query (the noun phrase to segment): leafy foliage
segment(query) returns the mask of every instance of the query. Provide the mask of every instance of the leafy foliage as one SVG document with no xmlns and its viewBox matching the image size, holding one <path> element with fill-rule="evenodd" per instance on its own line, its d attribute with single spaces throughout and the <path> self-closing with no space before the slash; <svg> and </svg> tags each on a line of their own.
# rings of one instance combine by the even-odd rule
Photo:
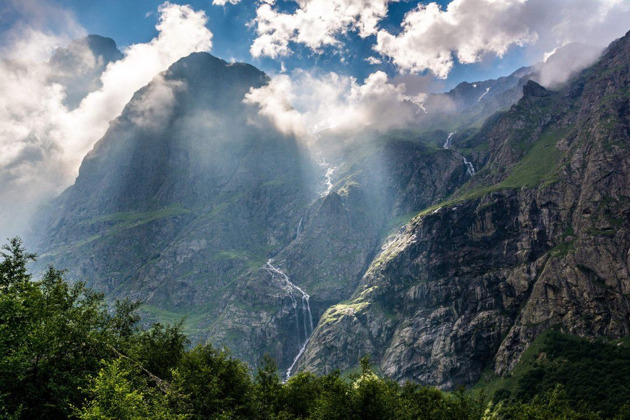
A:
<svg viewBox="0 0 630 420">
<path fill-rule="evenodd" d="M 555 331 L 550 331 L 540 337 L 534 352 L 530 352 L 525 368 L 512 384 L 507 384 L 499 389 L 495 395 L 495 401 L 501 399 L 522 402 L 528 402 L 541 395 L 545 395 L 554 390 L 557 384 L 561 384 L 571 406 L 598 412 L 607 418 L 613 417 L 624 403 L 630 399 L 630 348 L 620 343 L 609 343 L 601 341 L 589 341 Z"/>
<path fill-rule="evenodd" d="M 283 384 L 273 359 L 266 357 L 253 376 L 246 364 L 232 357 L 227 349 L 218 349 L 209 344 L 189 348 L 180 323 L 173 326 L 154 325 L 148 329 L 138 328 L 138 303 L 123 301 L 108 307 L 101 294 L 95 293 L 80 283 L 70 285 L 63 280 L 63 273 L 50 267 L 41 280 L 33 281 L 25 265 L 35 257 L 24 251 L 19 239 L 13 239 L 3 250 L 0 271 L 0 419 L 46 419 L 77 418 L 85 420 L 142 419 L 178 420 L 189 419 L 435 419 L 591 419 L 605 417 L 629 418 L 630 406 L 626 402 L 630 361 L 627 349 L 618 349 L 602 343 L 585 343 L 560 335 L 547 342 L 544 348 L 550 363 L 536 366 L 520 377 L 518 388 L 495 393 L 494 403 L 488 403 L 483 394 L 473 394 L 460 389 L 450 394 L 409 383 L 402 385 L 375 375 L 367 358 L 361 359 L 361 371 L 344 378 L 337 371 L 321 377 L 302 371 Z M 602 394 L 605 386 L 613 384 L 615 392 Z M 588 381 L 584 376 L 601 379 Z"/>
</svg>

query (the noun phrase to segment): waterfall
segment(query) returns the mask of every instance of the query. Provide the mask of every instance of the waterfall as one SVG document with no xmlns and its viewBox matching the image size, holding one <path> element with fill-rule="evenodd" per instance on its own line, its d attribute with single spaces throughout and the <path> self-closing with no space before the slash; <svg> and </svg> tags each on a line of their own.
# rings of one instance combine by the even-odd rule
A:
<svg viewBox="0 0 630 420">
<path fill-rule="evenodd" d="M 475 170 L 473 164 L 464 157 L 463 158 L 463 162 L 467 169 L 467 173 L 471 176 L 472 176 L 475 174 Z"/>
<path fill-rule="evenodd" d="M 297 331 L 296 332 L 297 341 L 299 350 L 292 363 L 286 372 L 286 381 L 290 378 L 294 368 L 300 358 L 304 352 L 314 328 L 312 314 L 310 306 L 310 297 L 303 289 L 291 282 L 288 276 L 282 271 L 273 265 L 273 259 L 269 259 L 264 268 L 274 277 L 282 279 L 285 283 L 285 289 L 288 293 L 291 299 L 295 317 Z M 300 325 L 298 302 L 294 294 L 297 291 L 301 296 L 302 325 Z M 304 336 L 303 341 L 302 338 L 302 331 Z"/>
<path fill-rule="evenodd" d="M 451 145 L 451 140 L 452 136 L 457 132 L 450 132 L 443 146 L 444 149 L 449 149 Z"/>
<path fill-rule="evenodd" d="M 296 238 L 299 237 L 302 231 L 302 227 L 303 219 L 302 217 L 299 221 L 296 232 Z"/>
<path fill-rule="evenodd" d="M 478 102 L 480 102 L 485 95 L 489 92 L 491 88 L 489 86 L 484 93 L 478 98 Z"/>
<path fill-rule="evenodd" d="M 325 181 L 326 189 L 322 195 L 323 196 L 325 196 L 329 194 L 332 189 L 333 185 L 332 182 L 332 178 L 334 174 L 335 168 L 331 166 L 329 166 L 326 171 L 325 176 Z"/>
<path fill-rule="evenodd" d="M 324 176 L 324 187 L 320 196 L 324 197 L 330 193 L 333 187 L 332 179 L 336 168 L 327 162 L 326 159 L 320 156 L 318 162 L 319 166 L 326 169 Z"/>
</svg>

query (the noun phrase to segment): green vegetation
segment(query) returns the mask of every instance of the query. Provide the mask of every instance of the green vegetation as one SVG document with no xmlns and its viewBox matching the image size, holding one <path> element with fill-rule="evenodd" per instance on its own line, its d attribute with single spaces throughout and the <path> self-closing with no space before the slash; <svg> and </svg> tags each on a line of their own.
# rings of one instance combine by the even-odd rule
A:
<svg viewBox="0 0 630 420">
<path fill-rule="evenodd" d="M 120 212 L 102 216 L 82 222 L 80 224 L 85 224 L 104 223 L 109 222 L 114 224 L 116 233 L 117 232 L 157 220 L 165 218 L 173 217 L 178 215 L 190 213 L 190 211 L 180 206 L 170 206 L 161 209 L 143 212 Z"/>
<path fill-rule="evenodd" d="M 533 144 L 525 156 L 512 170 L 509 176 L 500 185 L 504 188 L 536 187 L 540 184 L 549 185 L 557 180 L 556 169 L 561 157 L 561 153 L 556 147 L 559 140 L 566 135 L 568 129 L 554 131 L 550 130 L 544 131 L 539 140 Z"/>
<path fill-rule="evenodd" d="M 541 400 L 542 394 L 551 397 L 560 393 L 564 394 L 563 399 L 578 411 L 598 413 L 602 418 L 612 418 L 621 412 L 625 403 L 630 400 L 630 349 L 628 339 L 609 342 L 585 340 L 553 330 L 548 330 L 537 338 L 522 356 L 518 364 L 507 377 L 501 378 L 488 374 L 475 386 L 474 390 L 487 392 L 496 405 L 517 407 Z"/>
<path fill-rule="evenodd" d="M 51 267 L 40 281 L 33 281 L 25 265 L 35 257 L 23 249 L 19 239 L 13 239 L 4 249 L 0 263 L 0 419 L 59 419 L 74 418 L 88 420 L 141 419 L 485 419 L 595 419 L 606 417 L 628 418 L 630 405 L 624 405 L 630 395 L 630 351 L 627 347 L 628 340 L 617 343 L 588 342 L 553 332 L 545 334 L 532 345 L 510 378 L 486 380 L 485 385 L 494 399 L 486 399 L 484 392 L 466 392 L 462 389 L 449 393 L 411 383 L 402 385 L 379 376 L 366 358 L 361 359 L 360 367 L 343 375 L 338 371 L 322 376 L 301 372 L 283 384 L 273 360 L 267 357 L 253 374 L 247 365 L 231 356 L 228 350 L 216 348 L 209 344 L 189 348 L 180 321 L 172 326 L 156 324 L 147 329 L 139 328 L 138 303 L 121 301 L 108 308 L 102 295 L 93 292 L 80 283 L 71 286 L 63 280 L 63 273 Z"/>
<path fill-rule="evenodd" d="M 453 196 L 445 201 L 429 207 L 418 213 L 416 217 L 424 216 L 442 207 L 449 206 L 465 201 L 480 198 L 495 191 L 524 188 L 533 188 L 537 187 L 544 188 L 556 182 L 558 178 L 558 171 L 562 156 L 561 152 L 556 147 L 559 140 L 566 136 L 570 129 L 570 127 L 559 130 L 547 130 L 542 133 L 539 139 L 527 148 L 524 156 L 511 170 L 508 176 L 501 182 L 490 186 L 482 185 L 466 188 L 470 184 L 466 184 Z M 524 147 L 522 144 L 514 147 Z M 480 171 L 478 176 L 484 172 Z"/>
</svg>

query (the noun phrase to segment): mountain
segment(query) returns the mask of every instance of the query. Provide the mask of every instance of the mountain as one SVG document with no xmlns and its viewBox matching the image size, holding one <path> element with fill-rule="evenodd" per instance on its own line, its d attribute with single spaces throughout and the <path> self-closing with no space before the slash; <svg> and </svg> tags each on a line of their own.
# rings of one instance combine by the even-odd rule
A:
<svg viewBox="0 0 630 420">
<path fill-rule="evenodd" d="M 76 183 L 40 211 L 36 228 L 40 269 L 52 262 L 73 280 L 84 280 L 111 298 L 141 299 L 146 320 L 179 321 L 193 342 L 209 341 L 230 347 L 236 355 L 254 366 L 265 353 L 272 355 L 283 370 L 307 369 L 318 372 L 355 369 L 360 357 L 369 353 L 381 372 L 397 380 L 411 380 L 446 388 L 475 383 L 486 368 L 503 375 L 515 366 L 521 354 L 539 334 L 553 326 L 577 335 L 619 337 L 629 333 L 628 226 L 629 66 L 629 36 L 611 45 L 601 60 L 555 92 L 535 83 L 538 69 L 524 68 L 503 79 L 460 85 L 450 92 L 428 98 L 425 114 L 409 129 L 379 133 L 361 130 L 341 136 L 327 134 L 311 145 L 277 131 L 253 106 L 243 103 L 244 94 L 269 82 L 266 75 L 248 64 L 226 62 L 203 52 L 184 57 L 138 92 L 83 161 Z"/>
<path fill-rule="evenodd" d="M 73 41 L 66 47 L 57 48 L 48 63 L 51 74 L 49 78 L 49 83 L 57 83 L 63 86 L 66 96 L 63 103 L 71 109 L 76 108 L 84 97 L 89 93 L 102 87 L 100 77 L 108 65 L 122 59 L 123 55 L 118 49 L 113 39 L 95 35 L 90 35 Z"/>
<path fill-rule="evenodd" d="M 465 138 L 481 126 L 486 119 L 499 110 L 506 110 L 521 98 L 523 85 L 531 78 L 538 74 L 537 66 L 520 68 L 508 76 L 492 80 L 481 81 L 472 83 L 463 82 L 447 92 L 430 95 L 424 103 L 424 114 L 418 115 L 417 123 L 423 132 L 428 133 L 433 131 L 440 134 L 434 143 L 441 147 L 445 137 L 452 131 L 456 137 Z"/>
<path fill-rule="evenodd" d="M 268 82 L 266 75 L 249 65 L 230 64 L 202 52 L 182 59 L 135 94 L 119 118 L 112 122 L 107 133 L 84 159 L 76 183 L 39 212 L 38 237 L 39 268 L 51 263 L 67 270 L 71 280 L 84 280 L 111 298 L 141 299 L 147 319 L 178 320 L 186 316 L 185 330 L 195 342 L 208 340 L 231 347 L 237 355 L 254 364 L 266 353 L 273 354 L 284 370 L 290 366 L 325 309 L 350 296 L 389 232 L 421 210 L 445 197 L 469 178 L 459 151 L 444 151 L 409 133 L 376 137 L 363 132 L 355 141 L 341 142 L 335 150 L 316 154 L 291 136 L 282 135 L 252 107 L 243 103 L 245 93 Z"/>
<path fill-rule="evenodd" d="M 459 145 L 478 172 L 446 201 L 420 212 L 373 261 L 350 300 L 326 310 L 298 367 L 320 372 L 355 367 L 358 354 L 371 354 L 383 373 L 397 380 L 411 380 L 447 388 L 477 382 L 483 369 L 490 367 L 498 374 L 506 374 L 515 366 L 524 350 L 542 332 L 552 327 L 583 337 L 621 337 L 630 333 L 630 166 L 630 34 L 612 44 L 598 63 L 582 72 L 561 90 L 552 92 L 530 80 L 523 88 L 523 98 L 506 112 L 491 117 L 479 132 Z"/>
<path fill-rule="evenodd" d="M 137 93 L 83 162 L 76 183 L 40 212 L 40 260 L 42 267 L 50 261 L 69 270 L 69 276 L 75 280 L 85 280 L 112 298 L 127 297 L 144 300 L 148 312 L 162 314 L 172 311 L 203 316 L 220 309 L 215 306 L 218 296 L 234 287 L 234 278 L 261 264 L 294 236 L 299 219 L 312 198 L 310 177 L 311 165 L 294 138 L 281 135 L 241 101 L 246 92 L 267 82 L 267 77 L 252 66 L 230 63 L 199 52 L 181 60 Z"/>
</svg>

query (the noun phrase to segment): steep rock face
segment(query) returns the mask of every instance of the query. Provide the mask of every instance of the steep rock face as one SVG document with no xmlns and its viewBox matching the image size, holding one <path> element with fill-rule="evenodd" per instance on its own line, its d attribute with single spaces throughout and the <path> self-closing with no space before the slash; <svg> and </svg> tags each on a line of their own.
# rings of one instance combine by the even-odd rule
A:
<svg viewBox="0 0 630 420">
<path fill-rule="evenodd" d="M 374 261 L 349 301 L 332 307 L 324 313 L 299 366 L 320 372 L 353 367 L 361 355 L 370 353 L 383 372 L 398 380 L 412 380 L 447 388 L 476 382 L 483 368 L 491 365 L 498 374 L 509 372 L 529 343 L 540 333 L 554 324 L 577 335 L 618 337 L 630 333 L 630 164 L 630 35 L 612 44 L 600 62 L 555 94 L 530 81 L 524 88 L 524 98 L 507 113 L 492 118 L 468 146 L 486 145 L 473 155 L 476 167 L 484 167 L 445 204 L 416 217 Z"/>
<path fill-rule="evenodd" d="M 295 305 L 301 303 L 301 294 L 265 263 L 273 257 L 274 265 L 310 296 L 311 313 L 315 324 L 327 307 L 349 297 L 377 251 L 383 236 L 403 218 L 442 199 L 468 178 L 459 152 L 430 149 L 419 140 L 363 141 L 359 159 L 339 161 L 326 186 L 315 165 L 296 138 L 280 135 L 269 122 L 242 101 L 248 91 L 269 81 L 263 73 L 245 64 L 230 64 L 207 54 L 194 54 L 181 60 L 136 93 L 119 118 L 112 122 L 107 133 L 84 159 L 77 182 L 41 212 L 40 268 L 50 263 L 67 270 L 72 280 L 85 280 L 111 298 L 130 298 L 142 301 L 147 318 L 173 322 L 187 315 L 184 328 L 194 342 L 210 340 L 219 345 L 228 345 L 235 354 L 254 365 L 265 352 L 274 355 L 284 369 L 290 365 L 308 334 L 303 313 L 296 314 Z M 352 156 L 355 149 L 345 151 Z"/>
<path fill-rule="evenodd" d="M 315 325 L 329 306 L 349 297 L 376 253 L 384 235 L 398 219 L 427 206 L 440 199 L 466 180 L 466 171 L 458 152 L 442 150 L 431 154 L 422 143 L 405 142 L 392 140 L 386 142 L 355 162 L 338 168 L 331 191 L 313 202 L 304 216 L 295 226 L 295 236 L 289 245 L 273 256 L 273 265 L 310 296 L 310 314 Z M 256 362 L 265 352 L 274 356 L 281 368 L 286 369 L 296 356 L 311 330 L 301 294 L 267 266 L 234 281 L 237 285 L 221 298 L 222 315 L 211 327 L 209 336 L 215 341 L 228 344 L 238 356 Z"/>
<path fill-rule="evenodd" d="M 42 263 L 52 262 L 67 269 L 73 279 L 89 279 L 92 284 L 112 297 L 123 296 L 142 299 L 149 305 L 159 305 L 162 309 L 193 308 L 200 310 L 210 304 L 215 290 L 225 286 L 235 277 L 264 260 L 268 252 L 287 243 L 294 232 L 288 227 L 306 207 L 312 195 L 308 180 L 310 167 L 296 140 L 278 133 L 241 101 L 246 92 L 267 82 L 267 77 L 252 66 L 228 63 L 206 54 L 193 54 L 177 63 L 136 94 L 120 116 L 84 160 L 77 182 L 43 211 Z"/>
</svg>

